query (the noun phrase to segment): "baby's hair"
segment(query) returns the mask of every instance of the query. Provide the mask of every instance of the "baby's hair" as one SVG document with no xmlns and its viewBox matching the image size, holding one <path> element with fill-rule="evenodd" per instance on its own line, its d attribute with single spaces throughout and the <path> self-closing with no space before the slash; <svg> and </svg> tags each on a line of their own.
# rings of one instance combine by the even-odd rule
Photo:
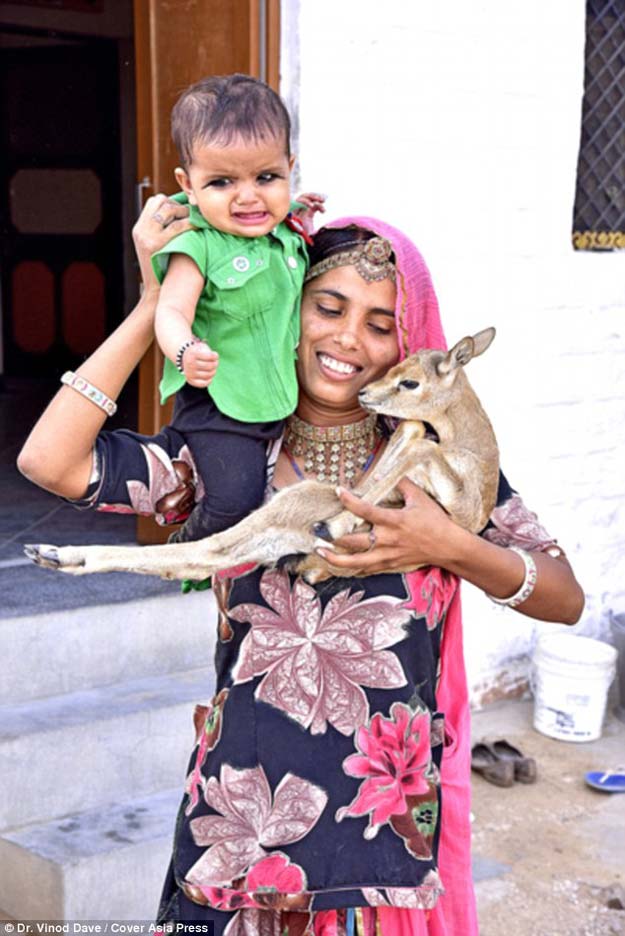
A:
<svg viewBox="0 0 625 936">
<path fill-rule="evenodd" d="M 224 76 L 210 76 L 202 79 L 185 90 L 177 101 L 172 111 L 171 120 L 172 136 L 182 163 L 186 167 L 192 163 L 194 145 L 213 143 L 226 146 L 237 136 L 254 141 L 284 137 L 286 154 L 290 157 L 290 117 L 279 96 L 264 82 L 242 73 Z"/>
<path fill-rule="evenodd" d="M 373 231 L 353 225 L 342 228 L 321 227 L 313 236 L 313 244 L 308 246 L 309 266 L 311 267 L 335 254 L 351 250 L 367 242 L 377 235 Z M 396 262 L 393 253 L 390 258 L 392 262 Z"/>
</svg>

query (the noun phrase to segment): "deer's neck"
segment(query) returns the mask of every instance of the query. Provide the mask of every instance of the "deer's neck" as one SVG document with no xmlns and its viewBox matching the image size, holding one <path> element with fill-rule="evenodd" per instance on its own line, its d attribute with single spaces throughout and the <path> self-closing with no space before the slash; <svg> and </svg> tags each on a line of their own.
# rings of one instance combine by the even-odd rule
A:
<svg viewBox="0 0 625 936">
<path fill-rule="evenodd" d="M 485 429 L 490 431 L 490 423 L 476 395 L 467 383 L 462 390 L 462 394 L 452 401 L 444 412 L 440 413 L 433 425 L 442 444 L 448 443 L 459 444 L 466 448 L 471 449 L 483 435 Z"/>
</svg>

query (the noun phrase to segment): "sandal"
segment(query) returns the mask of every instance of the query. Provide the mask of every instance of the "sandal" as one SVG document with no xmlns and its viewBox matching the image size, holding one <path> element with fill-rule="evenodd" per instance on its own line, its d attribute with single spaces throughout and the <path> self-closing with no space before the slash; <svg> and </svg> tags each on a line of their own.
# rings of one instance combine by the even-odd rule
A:
<svg viewBox="0 0 625 936">
<path fill-rule="evenodd" d="M 620 767 L 613 771 L 609 770 L 604 772 L 598 771 L 591 771 L 585 774 L 585 780 L 588 785 L 603 792 L 614 793 L 625 792 L 625 768 Z"/>
<path fill-rule="evenodd" d="M 472 747 L 471 754 L 471 769 L 480 774 L 489 782 L 500 787 L 509 787 L 513 785 L 515 777 L 514 765 L 512 761 L 499 759 L 492 746 L 484 742 L 480 742 Z"/>
<path fill-rule="evenodd" d="M 514 779 L 519 782 L 527 784 L 536 782 L 537 776 L 537 767 L 536 762 L 533 758 L 525 756 L 522 752 L 504 739 L 493 742 L 492 749 L 498 759 L 502 762 L 512 762 L 514 771 Z"/>
</svg>

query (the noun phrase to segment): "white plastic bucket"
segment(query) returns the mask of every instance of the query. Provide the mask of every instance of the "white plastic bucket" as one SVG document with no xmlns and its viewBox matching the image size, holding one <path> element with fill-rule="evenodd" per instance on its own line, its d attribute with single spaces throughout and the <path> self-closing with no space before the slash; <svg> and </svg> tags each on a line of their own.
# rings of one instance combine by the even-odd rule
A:
<svg viewBox="0 0 625 936">
<path fill-rule="evenodd" d="M 533 655 L 534 726 L 539 732 L 556 739 L 577 742 L 591 741 L 600 738 L 606 705 L 607 693 L 615 674 L 617 651 L 607 643 L 585 637 L 563 634 L 559 635 L 545 635 L 540 638 Z"/>
</svg>

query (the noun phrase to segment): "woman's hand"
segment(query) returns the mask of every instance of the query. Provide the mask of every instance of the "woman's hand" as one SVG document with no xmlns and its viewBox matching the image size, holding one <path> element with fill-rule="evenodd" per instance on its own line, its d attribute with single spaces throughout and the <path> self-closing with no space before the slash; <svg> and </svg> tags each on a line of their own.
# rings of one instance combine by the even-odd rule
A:
<svg viewBox="0 0 625 936">
<path fill-rule="evenodd" d="M 454 538 L 465 533 L 452 521 L 439 505 L 420 488 L 407 479 L 403 479 L 397 486 L 406 503 L 402 509 L 383 508 L 375 506 L 359 498 L 348 491 L 342 490 L 340 496 L 344 507 L 370 524 L 374 533 L 355 533 L 340 538 L 333 544 L 348 550 L 350 554 L 337 554 L 331 549 L 319 548 L 318 552 L 335 567 L 345 572 L 351 569 L 374 573 L 389 571 L 411 571 L 421 565 L 438 565 L 444 567 L 454 551 Z"/>
<path fill-rule="evenodd" d="M 405 500 L 405 506 L 398 510 L 376 507 L 343 490 L 340 496 L 344 507 L 371 524 L 373 533 L 351 534 L 335 541 L 336 545 L 349 550 L 350 554 L 337 554 L 327 547 L 316 550 L 342 575 L 353 573 L 372 574 L 390 571 L 410 572 L 420 565 L 438 566 L 470 582 L 487 594 L 501 599 L 515 595 L 524 580 L 524 562 L 513 550 L 490 543 L 484 538 L 466 531 L 455 523 L 431 497 L 405 478 L 397 486 Z M 579 620 L 584 606 L 584 594 L 566 558 L 555 558 L 537 550 L 532 553 L 538 572 L 535 588 L 528 598 L 515 609 L 520 613 L 540 620 L 574 624 Z"/>
<path fill-rule="evenodd" d="M 296 201 L 306 207 L 297 210 L 292 213 L 301 221 L 307 234 L 312 236 L 315 226 L 315 214 L 318 212 L 325 213 L 325 205 L 326 195 L 318 193 L 303 193 L 297 196 Z"/>
<path fill-rule="evenodd" d="M 153 270 L 151 260 L 152 255 L 166 245 L 176 236 L 186 231 L 195 229 L 188 219 L 190 207 L 169 199 L 163 194 L 157 194 L 147 200 L 139 217 L 133 228 L 132 234 L 143 283 L 146 290 L 158 290 L 159 285 Z"/>
</svg>

